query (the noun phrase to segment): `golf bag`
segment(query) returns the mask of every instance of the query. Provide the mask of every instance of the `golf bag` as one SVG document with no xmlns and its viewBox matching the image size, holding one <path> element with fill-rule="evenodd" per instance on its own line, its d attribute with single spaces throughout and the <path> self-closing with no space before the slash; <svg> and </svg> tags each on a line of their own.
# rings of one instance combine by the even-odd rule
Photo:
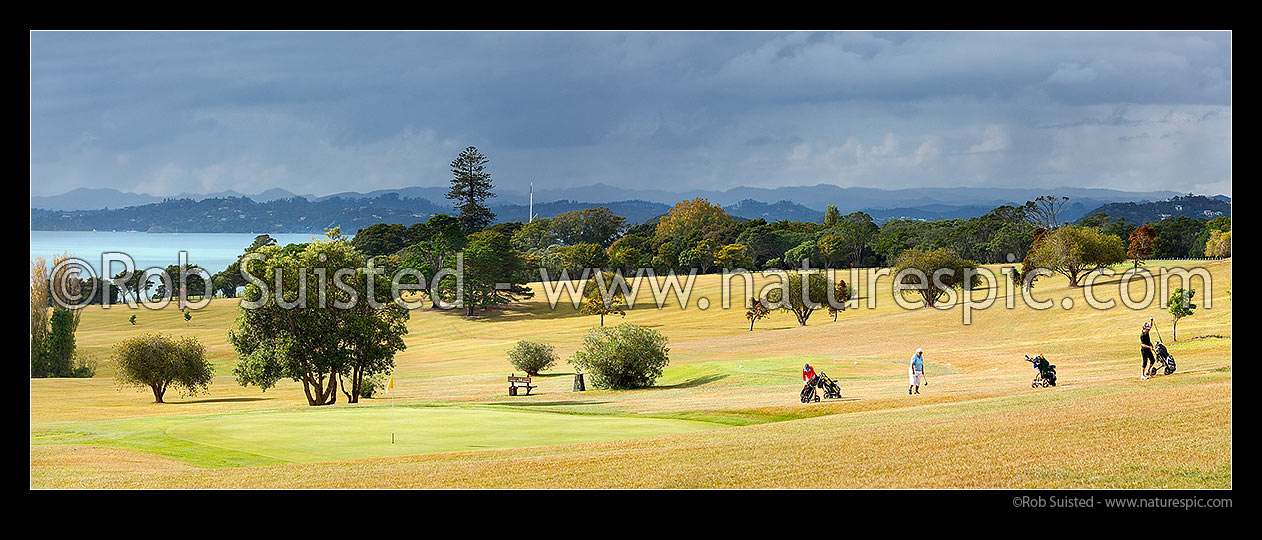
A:
<svg viewBox="0 0 1262 540">
<path fill-rule="evenodd" d="M 805 384 L 801 392 L 801 403 L 817 402 L 821 400 L 816 391 L 814 382 L 818 379 L 818 375 Z"/>
<path fill-rule="evenodd" d="M 1157 361 L 1163 364 L 1163 375 L 1169 375 L 1176 371 L 1175 360 L 1161 341 L 1157 341 L 1153 346 L 1154 355 Z M 1155 376 L 1157 372 L 1156 362 L 1150 366 L 1148 374 L 1149 377 Z"/>
<path fill-rule="evenodd" d="M 824 373 L 821 372 L 808 380 L 804 386 L 801 393 L 801 403 L 815 402 L 819 402 L 821 397 L 815 388 L 823 390 L 823 398 L 834 399 L 842 398 L 839 385 Z"/>
<path fill-rule="evenodd" d="M 1031 384 L 1031 388 L 1054 386 L 1056 385 L 1056 366 L 1049 363 L 1044 356 L 1041 354 L 1033 358 L 1026 355 L 1025 359 L 1033 364 L 1034 367 L 1039 371 L 1038 375 L 1034 378 Z"/>
<path fill-rule="evenodd" d="M 824 373 L 822 371 L 818 377 L 819 380 L 817 386 L 824 391 L 823 397 L 827 399 L 837 399 L 842 398 L 839 385 Z"/>
</svg>

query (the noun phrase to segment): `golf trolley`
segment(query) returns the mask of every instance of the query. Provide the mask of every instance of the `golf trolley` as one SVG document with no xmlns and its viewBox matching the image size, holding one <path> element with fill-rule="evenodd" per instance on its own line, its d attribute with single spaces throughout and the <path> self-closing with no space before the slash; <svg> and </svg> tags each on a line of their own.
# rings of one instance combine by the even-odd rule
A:
<svg viewBox="0 0 1262 540">
<path fill-rule="evenodd" d="M 1162 342 L 1159 330 L 1153 325 L 1153 330 L 1157 332 L 1158 338 L 1153 347 L 1154 356 L 1157 361 L 1162 363 L 1163 367 L 1163 375 L 1169 375 L 1175 372 L 1176 366 L 1174 358 L 1169 353 L 1166 347 Z M 1152 377 L 1156 375 L 1157 371 L 1157 367 L 1155 363 L 1150 366 L 1147 376 Z"/>
<path fill-rule="evenodd" d="M 1169 375 L 1175 372 L 1176 368 L 1175 360 L 1161 341 L 1157 341 L 1153 346 L 1154 355 L 1157 361 L 1163 365 L 1163 369 L 1162 374 Z M 1147 376 L 1152 377 L 1157 374 L 1157 365 L 1155 363 L 1150 366 Z"/>
<path fill-rule="evenodd" d="M 830 399 L 837 399 L 842 398 L 839 385 L 824 373 L 820 372 L 804 385 L 801 394 L 801 403 L 818 402 L 822 399 L 816 389 L 817 387 L 823 391 L 823 398 Z"/>
<path fill-rule="evenodd" d="M 1033 358 L 1025 354 L 1025 359 L 1033 364 L 1034 367 L 1039 371 L 1038 375 L 1034 378 L 1031 384 L 1032 388 L 1056 386 L 1056 366 L 1049 363 L 1043 355 L 1041 354 Z"/>
</svg>

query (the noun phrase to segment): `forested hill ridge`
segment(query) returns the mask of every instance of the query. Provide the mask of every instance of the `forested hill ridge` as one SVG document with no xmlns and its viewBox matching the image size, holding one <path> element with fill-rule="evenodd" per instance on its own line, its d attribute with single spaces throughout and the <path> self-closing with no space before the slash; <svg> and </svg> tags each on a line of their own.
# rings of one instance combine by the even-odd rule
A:
<svg viewBox="0 0 1262 540">
<path fill-rule="evenodd" d="M 423 198 L 400 197 L 394 193 L 386 193 L 370 199 L 323 198 L 313 201 L 300 197 L 262 202 L 242 197 L 213 198 L 200 200 L 178 199 L 116 209 L 80 211 L 59 211 L 31 208 L 31 230 L 186 232 L 236 232 L 317 233 L 336 225 L 349 233 L 381 222 L 411 224 L 427 221 L 434 214 L 454 212 L 450 206 L 442 206 Z M 601 206 L 607 207 L 633 224 L 648 221 L 666 213 L 670 207 L 664 204 L 641 201 L 621 201 L 605 203 L 587 203 L 572 201 L 555 201 L 534 204 L 536 217 L 551 217 L 567 212 Z M 497 215 L 496 221 L 526 221 L 528 210 L 526 205 L 499 205 L 491 208 Z"/>
<path fill-rule="evenodd" d="M 1116 202 L 1103 205 L 1087 213 L 1082 219 L 1086 219 L 1095 215 L 1103 214 L 1115 219 L 1120 218 L 1136 224 L 1147 224 L 1170 217 L 1182 217 L 1209 219 L 1231 215 L 1231 199 L 1221 196 L 1209 197 L 1190 194 L 1186 196 L 1176 196 L 1167 200 L 1137 203 L 1133 202 Z"/>
<path fill-rule="evenodd" d="M 33 206 L 31 212 L 31 230 L 89 231 L 220 232 L 318 233 L 329 227 L 339 226 L 345 231 L 352 232 L 377 223 L 398 223 L 406 225 L 422 222 L 439 213 L 451 214 L 453 210 L 444 198 L 439 204 L 428 198 L 400 196 L 397 192 L 385 192 L 372 197 L 339 197 L 310 198 L 297 196 L 260 202 L 248 197 L 183 198 L 113 209 L 68 211 L 43 209 Z M 1176 197 L 1155 203 L 1103 203 L 1092 199 L 1071 199 L 1061 212 L 1062 219 L 1073 221 L 1084 215 L 1103 213 L 1138 223 L 1158 220 L 1162 214 L 1202 217 L 1230 214 L 1230 203 L 1217 198 L 1197 197 Z M 954 205 L 909 200 L 907 206 L 863 208 L 877 224 L 892 220 L 930 221 L 978 217 L 1003 204 L 1021 205 L 1022 201 Z M 568 212 L 606 206 L 630 225 L 654 221 L 671 209 L 669 204 L 644 200 L 623 200 L 611 202 L 583 202 L 572 200 L 541 202 L 536 198 L 534 209 L 536 217 L 548 218 Z M 824 213 L 802 204 L 786 200 L 770 203 L 745 198 L 722 208 L 736 219 L 753 219 L 821 222 Z M 524 204 L 490 204 L 490 210 L 496 214 L 495 222 L 528 221 L 528 206 Z"/>
</svg>

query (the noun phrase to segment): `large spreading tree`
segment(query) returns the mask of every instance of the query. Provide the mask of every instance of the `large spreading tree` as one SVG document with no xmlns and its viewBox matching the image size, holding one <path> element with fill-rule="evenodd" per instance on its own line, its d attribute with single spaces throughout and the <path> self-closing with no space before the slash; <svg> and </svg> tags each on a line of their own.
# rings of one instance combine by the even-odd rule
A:
<svg viewBox="0 0 1262 540">
<path fill-rule="evenodd" d="M 495 218 L 495 214 L 483 204 L 486 199 L 494 197 L 491 175 L 486 169 L 489 159 L 474 147 L 470 145 L 451 162 L 451 169 L 453 176 L 447 198 L 456 201 L 456 207 L 459 211 L 459 221 L 466 234 L 478 232 L 490 225 Z"/>
<path fill-rule="evenodd" d="M 534 294 L 526 285 L 529 274 L 525 259 L 512 245 L 508 236 L 494 231 L 485 231 L 468 236 L 468 243 L 463 252 L 463 277 L 458 281 L 455 276 L 447 276 L 439 283 L 439 294 L 449 303 L 462 302 L 466 316 L 473 316 L 477 310 L 510 303 L 520 298 L 530 298 Z M 462 287 L 457 290 L 458 282 Z"/>
<path fill-rule="evenodd" d="M 408 311 L 391 299 L 387 277 L 366 272 L 367 258 L 336 231 L 331 231 L 327 240 L 313 242 L 296 249 L 266 246 L 256 250 L 265 260 L 251 262 L 250 274 L 266 276 L 266 292 L 253 282 L 246 287 L 239 315 L 228 337 L 240 358 L 233 372 L 241 386 L 258 386 L 265 390 L 284 378 L 301 382 L 309 405 L 316 406 L 336 403 L 339 383 L 351 386 L 348 396 L 355 403 L 364 379 L 392 370 L 394 354 L 405 348 L 402 337 L 407 331 Z"/>
<path fill-rule="evenodd" d="M 906 251 L 898 257 L 892 269 L 892 273 L 901 284 L 917 293 L 926 307 L 933 307 L 949 295 L 951 289 L 960 289 L 966 292 L 980 281 L 980 277 L 972 273 L 979 265 L 974 261 L 959 257 L 949 250 L 942 248 L 927 250 L 914 248 Z M 968 283 L 964 282 L 966 273 L 972 276 Z M 938 272 L 949 269 L 949 272 Z"/>
<path fill-rule="evenodd" d="M 155 403 L 163 403 L 166 392 L 173 386 L 180 388 L 184 395 L 193 395 L 206 391 L 213 378 L 214 367 L 205 357 L 205 348 L 192 336 L 175 337 L 158 334 L 148 334 L 127 338 L 116 345 L 113 355 L 117 371 L 115 377 L 121 385 L 149 387 L 153 394 Z"/>
<path fill-rule="evenodd" d="M 1037 268 L 1044 268 L 1061 274 L 1068 278 L 1071 287 L 1078 287 L 1083 278 L 1092 272 L 1126 260 L 1126 251 L 1119 237 L 1102 233 L 1092 228 L 1068 225 L 1047 232 L 1030 253 L 1030 263 Z"/>
<path fill-rule="evenodd" d="M 807 321 L 813 312 L 818 309 L 823 309 L 828 306 L 829 292 L 834 286 L 831 280 L 821 272 L 787 272 L 785 278 L 778 287 L 768 291 L 766 304 L 768 308 L 792 312 L 801 326 L 805 326 Z"/>
</svg>

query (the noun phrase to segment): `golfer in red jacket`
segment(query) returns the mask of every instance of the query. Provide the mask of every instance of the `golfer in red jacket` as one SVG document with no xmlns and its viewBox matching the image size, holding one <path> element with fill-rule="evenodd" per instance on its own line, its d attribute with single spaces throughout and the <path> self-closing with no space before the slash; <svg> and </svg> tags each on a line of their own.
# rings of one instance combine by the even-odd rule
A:
<svg viewBox="0 0 1262 540">
<path fill-rule="evenodd" d="M 809 364 L 805 364 L 803 370 L 803 380 L 808 382 L 814 379 L 816 375 L 813 369 Z"/>
</svg>

